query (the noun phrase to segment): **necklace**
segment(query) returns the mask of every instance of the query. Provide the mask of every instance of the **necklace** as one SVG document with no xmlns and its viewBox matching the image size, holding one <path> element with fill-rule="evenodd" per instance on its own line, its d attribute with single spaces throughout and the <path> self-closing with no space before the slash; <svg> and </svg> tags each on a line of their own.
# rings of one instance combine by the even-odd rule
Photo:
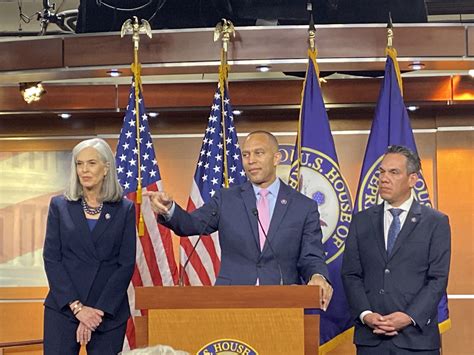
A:
<svg viewBox="0 0 474 355">
<path fill-rule="evenodd" d="M 85 200 L 83 197 L 81 201 L 82 207 L 85 213 L 91 215 L 95 215 L 101 213 L 103 207 L 103 203 L 102 203 L 97 207 L 90 207 Z"/>
</svg>

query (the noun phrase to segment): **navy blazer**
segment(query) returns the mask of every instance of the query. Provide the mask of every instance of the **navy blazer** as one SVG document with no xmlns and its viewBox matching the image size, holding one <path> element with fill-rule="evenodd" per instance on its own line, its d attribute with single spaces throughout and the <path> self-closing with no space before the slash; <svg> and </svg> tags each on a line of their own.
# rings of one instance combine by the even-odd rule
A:
<svg viewBox="0 0 474 355">
<path fill-rule="evenodd" d="M 247 182 L 242 185 L 226 189 L 220 189 L 208 203 L 189 214 L 176 204 L 173 215 L 168 222 L 159 216 L 159 222 L 174 230 L 180 236 L 196 235 L 200 233 L 208 234 L 218 231 L 221 250 L 221 266 L 215 285 L 255 285 L 258 277 L 260 285 L 280 284 L 279 262 L 282 271 L 284 284 L 296 284 L 307 283 L 312 275 L 318 273 L 329 279 L 322 243 L 322 236 L 317 203 L 281 182 L 279 191 L 268 233 L 270 243 L 266 242 L 263 251 L 260 250 L 257 218 L 254 212 L 256 208 L 256 197 L 251 183 Z M 269 245 L 273 247 L 274 254 Z"/>
<path fill-rule="evenodd" d="M 384 315 L 399 311 L 406 313 L 416 322 L 416 326 L 408 326 L 392 338 L 393 343 L 401 348 L 425 350 L 440 349 L 437 308 L 447 286 L 450 261 L 450 228 L 447 216 L 431 208 L 423 206 L 414 200 L 389 258 L 385 249 L 383 220 L 384 216 L 384 208 L 382 204 L 356 214 L 352 221 L 345 247 L 342 269 L 342 277 L 346 294 L 355 323 L 354 344 L 372 346 L 377 345 L 383 338 L 372 333 L 372 329 L 362 324 L 359 317 L 363 311 L 370 310 Z"/>
<path fill-rule="evenodd" d="M 130 315 L 127 291 L 135 267 L 136 239 L 135 208 L 131 201 L 124 199 L 116 203 L 104 203 L 101 214 L 94 229 L 90 232 L 80 201 L 67 201 L 64 196 L 55 196 L 50 202 L 43 256 L 50 290 L 45 301 L 45 306 L 61 312 L 72 320 L 77 321 L 69 307 L 69 303 L 75 300 L 80 300 L 84 305 L 103 310 L 105 315 L 97 331 L 106 331 L 114 328 L 126 322 Z"/>
</svg>

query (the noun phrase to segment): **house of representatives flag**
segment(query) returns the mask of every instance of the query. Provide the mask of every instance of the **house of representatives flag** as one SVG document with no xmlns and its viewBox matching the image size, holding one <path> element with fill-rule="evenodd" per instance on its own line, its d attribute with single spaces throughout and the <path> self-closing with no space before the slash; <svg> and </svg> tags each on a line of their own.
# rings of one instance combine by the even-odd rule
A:
<svg viewBox="0 0 474 355">
<path fill-rule="evenodd" d="M 298 134 L 293 156 L 293 161 L 290 172 L 289 184 L 318 203 L 323 237 L 323 243 L 331 282 L 334 292 L 328 310 L 320 313 L 320 352 L 325 353 L 332 349 L 344 339 L 351 336 L 352 321 L 342 283 L 340 272 L 342 261 L 342 255 L 352 215 L 352 204 L 350 192 L 340 170 L 334 143 L 319 83 L 316 56 L 316 51 L 308 50 L 309 60 L 303 89 Z"/>
<path fill-rule="evenodd" d="M 138 236 L 135 270 L 128 291 L 129 300 L 132 317 L 128 321 L 124 348 L 135 348 L 135 337 L 133 317 L 142 315 L 141 311 L 135 309 L 135 298 L 134 288 L 140 286 L 175 285 L 178 280 L 178 272 L 173 252 L 172 239 L 170 230 L 158 224 L 154 213 L 151 208 L 149 199 L 143 199 L 142 204 L 137 205 L 137 194 L 139 174 L 140 169 L 141 186 L 144 190 L 153 191 L 161 190 L 161 179 L 150 132 L 141 89 L 139 91 L 138 106 L 135 100 L 135 80 L 130 90 L 130 95 L 116 151 L 116 162 L 119 181 L 124 190 L 124 195 L 129 199 L 135 202 L 137 213 L 142 212 L 144 224 L 144 236 Z M 137 122 L 136 113 L 137 107 L 139 111 L 139 122 Z"/>
<path fill-rule="evenodd" d="M 378 192 L 379 173 L 378 169 L 386 149 L 391 145 L 403 145 L 416 152 L 416 145 L 410 121 L 403 99 L 400 73 L 397 62 L 395 49 L 390 47 L 387 51 L 387 55 L 384 78 L 381 88 L 362 167 L 355 204 L 355 212 L 361 211 L 371 207 L 381 202 Z M 421 204 L 432 207 L 427 187 L 421 171 L 418 180 L 413 190 L 415 199 Z M 450 328 L 450 322 L 446 295 L 444 295 L 438 307 L 438 319 L 441 333 Z"/>
<path fill-rule="evenodd" d="M 242 166 L 241 153 L 234 124 L 232 109 L 226 87 L 222 98 L 219 86 L 215 93 L 197 164 L 187 208 L 189 213 L 209 201 L 219 189 L 225 187 L 224 171 L 226 169 L 229 186 L 238 185 L 246 181 L 246 176 Z M 209 236 L 202 237 L 185 270 L 181 270 L 184 274 L 184 283 L 190 285 L 214 285 L 220 266 L 220 249 L 217 232 Z M 181 267 L 186 263 L 198 238 L 198 236 L 180 239 L 181 253 L 180 251 Z"/>
</svg>

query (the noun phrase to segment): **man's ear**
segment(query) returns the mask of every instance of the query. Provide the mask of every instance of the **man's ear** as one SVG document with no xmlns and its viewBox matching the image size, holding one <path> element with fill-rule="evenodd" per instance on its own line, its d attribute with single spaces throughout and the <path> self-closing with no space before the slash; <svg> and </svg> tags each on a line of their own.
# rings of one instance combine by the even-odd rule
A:
<svg viewBox="0 0 474 355">
<path fill-rule="evenodd" d="M 282 156 L 282 155 L 279 151 L 274 154 L 274 166 L 276 166 L 280 164 Z"/>
<path fill-rule="evenodd" d="M 412 189 L 413 188 L 418 180 L 418 178 L 419 178 L 417 173 L 411 173 L 409 176 L 409 185 Z"/>
</svg>

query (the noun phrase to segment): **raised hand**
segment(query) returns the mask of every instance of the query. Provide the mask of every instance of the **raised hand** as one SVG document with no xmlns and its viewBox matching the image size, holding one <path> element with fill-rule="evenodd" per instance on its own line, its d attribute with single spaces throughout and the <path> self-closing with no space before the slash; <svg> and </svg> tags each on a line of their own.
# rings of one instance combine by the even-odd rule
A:
<svg viewBox="0 0 474 355">
<path fill-rule="evenodd" d="M 171 196 L 165 192 L 151 191 L 145 191 L 144 193 L 143 191 L 143 196 L 149 197 L 151 204 L 151 206 L 154 211 L 155 212 L 159 214 L 164 215 L 168 214 L 169 210 L 172 206 L 173 200 Z"/>
</svg>

